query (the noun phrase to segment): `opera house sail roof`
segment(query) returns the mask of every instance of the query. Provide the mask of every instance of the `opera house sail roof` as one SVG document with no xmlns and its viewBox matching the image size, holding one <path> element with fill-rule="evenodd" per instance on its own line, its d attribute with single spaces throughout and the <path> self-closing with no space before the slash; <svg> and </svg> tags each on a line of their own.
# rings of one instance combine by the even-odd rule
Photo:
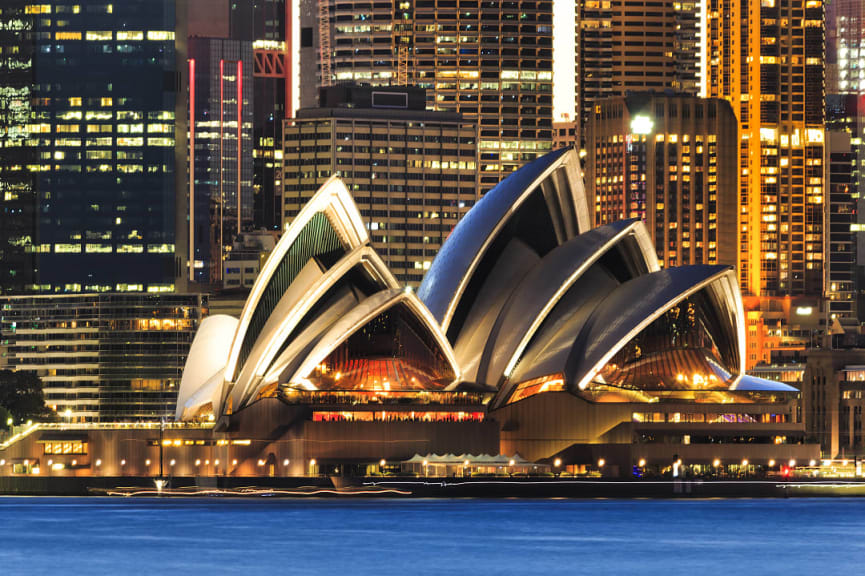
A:
<svg viewBox="0 0 865 576">
<path fill-rule="evenodd" d="M 203 321 L 190 352 L 179 391 L 176 418 L 186 420 L 232 413 L 280 391 L 377 393 L 484 392 L 492 409 L 545 392 L 567 391 L 593 402 L 653 402 L 665 397 L 736 401 L 751 393 L 782 393 L 795 391 L 786 385 L 744 376 L 744 314 L 734 271 L 727 267 L 702 265 L 660 269 L 650 237 L 641 221 L 627 220 L 592 229 L 590 204 L 583 189 L 578 157 L 573 149 L 556 150 L 516 171 L 484 196 L 455 227 L 433 262 L 417 293 L 401 287 L 371 246 L 364 222 L 347 189 L 337 177 L 330 178 L 296 217 L 261 270 L 239 319 L 217 315 Z"/>
</svg>

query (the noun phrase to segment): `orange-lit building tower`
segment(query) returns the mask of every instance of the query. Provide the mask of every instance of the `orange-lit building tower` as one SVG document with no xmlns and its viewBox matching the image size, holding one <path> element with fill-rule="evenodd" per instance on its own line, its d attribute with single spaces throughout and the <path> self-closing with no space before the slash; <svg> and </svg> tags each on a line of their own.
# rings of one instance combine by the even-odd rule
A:
<svg viewBox="0 0 865 576">
<path fill-rule="evenodd" d="M 760 297 L 818 295 L 822 292 L 823 224 L 824 86 L 824 63 L 823 7 L 821 0 L 764 0 L 756 2 L 709 0 L 707 11 L 707 74 L 704 89 L 707 96 L 725 98 L 732 104 L 739 124 L 740 143 L 739 248 L 739 271 L 743 293 Z"/>
</svg>

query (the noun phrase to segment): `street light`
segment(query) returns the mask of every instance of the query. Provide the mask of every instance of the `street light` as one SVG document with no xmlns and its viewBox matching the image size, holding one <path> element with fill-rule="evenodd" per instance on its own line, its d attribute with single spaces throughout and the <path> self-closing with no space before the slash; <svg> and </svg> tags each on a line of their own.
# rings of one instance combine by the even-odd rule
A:
<svg viewBox="0 0 865 576">
<path fill-rule="evenodd" d="M 605 466 L 605 459 L 602 458 L 598 460 L 598 467 L 601 468 Z"/>
</svg>

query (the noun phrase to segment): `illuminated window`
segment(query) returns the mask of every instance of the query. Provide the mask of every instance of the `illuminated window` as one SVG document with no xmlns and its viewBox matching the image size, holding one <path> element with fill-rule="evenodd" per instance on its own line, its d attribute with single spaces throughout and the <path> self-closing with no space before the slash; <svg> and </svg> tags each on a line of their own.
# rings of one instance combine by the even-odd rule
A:
<svg viewBox="0 0 865 576">
<path fill-rule="evenodd" d="M 174 31 L 163 31 L 149 30 L 146 35 L 148 40 L 155 41 L 175 40 L 175 35 Z"/>
<path fill-rule="evenodd" d="M 112 40 L 112 31 L 87 31 L 84 38 L 88 41 L 108 41 Z"/>
<path fill-rule="evenodd" d="M 117 41 L 140 41 L 144 39 L 144 33 L 141 31 L 118 31 L 116 35 Z"/>
</svg>

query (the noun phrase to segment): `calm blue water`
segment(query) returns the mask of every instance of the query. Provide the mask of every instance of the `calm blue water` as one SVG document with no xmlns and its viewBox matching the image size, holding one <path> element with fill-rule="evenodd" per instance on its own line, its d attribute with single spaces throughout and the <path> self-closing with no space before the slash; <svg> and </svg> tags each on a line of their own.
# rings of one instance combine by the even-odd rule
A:
<svg viewBox="0 0 865 576">
<path fill-rule="evenodd" d="M 865 565 L 865 499 L 737 500 L 495 500 L 291 500 L 39 498 L 0 498 L 0 574 L 333 574 L 348 575 L 431 574 L 689 574 L 780 574 L 859 575 Z"/>
</svg>

